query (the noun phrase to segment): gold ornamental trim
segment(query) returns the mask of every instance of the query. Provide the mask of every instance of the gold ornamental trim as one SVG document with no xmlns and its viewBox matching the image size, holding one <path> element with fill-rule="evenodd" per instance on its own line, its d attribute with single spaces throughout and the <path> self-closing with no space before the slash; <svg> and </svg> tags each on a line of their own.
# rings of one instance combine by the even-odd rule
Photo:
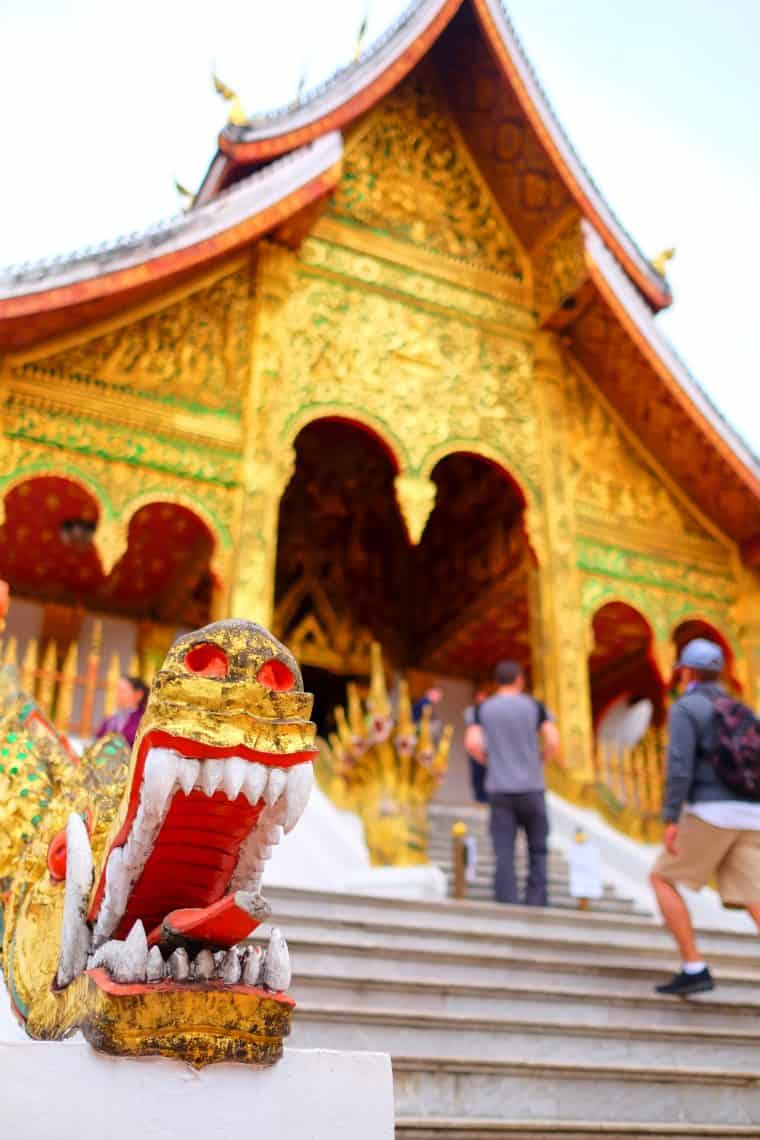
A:
<svg viewBox="0 0 760 1140">
<path fill-rule="evenodd" d="M 239 420 L 218 417 L 211 413 L 196 413 L 181 409 L 167 409 L 145 397 L 133 397 L 102 392 L 93 395 L 82 391 L 82 385 L 65 377 L 56 378 L 54 397 L 42 388 L 46 380 L 41 376 L 38 381 L 21 379 L 16 373 L 11 372 L 8 378 L 8 394 L 24 405 L 43 411 L 91 417 L 99 423 L 104 424 L 109 422 L 144 430 L 152 436 L 163 433 L 185 438 L 189 436 L 238 447 L 242 445 L 242 426 Z"/>
<path fill-rule="evenodd" d="M 522 331 L 531 332 L 535 324 L 532 314 L 525 304 L 525 286 L 518 285 L 503 275 L 428 251 L 393 238 L 328 217 L 322 217 L 312 233 L 312 239 L 319 239 L 388 263 L 391 268 L 395 267 L 400 278 L 399 267 L 443 281 L 455 286 L 458 292 L 477 292 L 485 294 L 487 298 L 511 302 L 500 319 L 507 319 Z"/>
</svg>

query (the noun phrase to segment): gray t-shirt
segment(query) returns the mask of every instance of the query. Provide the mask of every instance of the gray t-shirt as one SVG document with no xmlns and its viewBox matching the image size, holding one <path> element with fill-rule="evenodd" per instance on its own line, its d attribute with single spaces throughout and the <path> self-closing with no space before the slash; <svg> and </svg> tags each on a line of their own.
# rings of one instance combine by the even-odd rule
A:
<svg viewBox="0 0 760 1140">
<path fill-rule="evenodd" d="M 483 729 L 488 755 L 488 760 L 485 787 L 488 794 L 503 794 L 539 791 L 545 788 L 544 767 L 537 735 L 540 725 L 549 717 L 542 705 L 524 693 L 495 694 L 482 703 L 478 711 L 478 720 Z"/>
</svg>

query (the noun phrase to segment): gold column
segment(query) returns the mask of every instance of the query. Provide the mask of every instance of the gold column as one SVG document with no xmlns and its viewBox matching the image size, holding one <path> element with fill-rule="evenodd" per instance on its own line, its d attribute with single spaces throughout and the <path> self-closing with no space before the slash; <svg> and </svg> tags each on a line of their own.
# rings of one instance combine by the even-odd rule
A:
<svg viewBox="0 0 760 1140">
<path fill-rule="evenodd" d="M 573 480 L 567 436 L 567 419 L 564 408 L 564 386 L 565 368 L 558 339 L 553 333 L 539 332 L 536 338 L 534 381 L 541 431 L 543 505 L 538 519 L 529 512 L 528 519 L 529 534 L 539 563 L 539 583 L 545 683 L 548 704 L 557 717 L 565 762 L 573 777 L 582 784 L 593 779 L 593 738 L 588 663 L 588 635 L 581 604 L 581 581 L 577 563 L 576 529 L 573 502 Z"/>
<path fill-rule="evenodd" d="M 277 464 L 272 461 L 252 461 L 245 472 L 237 548 L 237 563 L 231 603 L 231 616 L 253 620 L 269 628 L 273 618 L 277 538 L 280 500 L 292 474 L 296 453 L 290 447 Z"/>
<path fill-rule="evenodd" d="M 760 707 L 760 575 L 741 567 L 740 578 L 740 599 L 737 611 L 742 638 L 745 659 L 744 675 L 740 678 L 745 685 L 743 699 L 756 710 Z"/>
<path fill-rule="evenodd" d="M 257 251 L 255 294 L 252 328 L 251 377 L 245 405 L 243 470 L 233 580 L 231 584 L 230 616 L 254 620 L 269 627 L 273 618 L 277 535 L 280 500 L 292 474 L 295 462 L 295 453 L 291 443 L 282 444 L 278 429 L 287 414 L 283 399 L 287 361 L 283 359 L 275 327 L 292 290 L 295 258 L 291 251 L 263 241 Z"/>
</svg>

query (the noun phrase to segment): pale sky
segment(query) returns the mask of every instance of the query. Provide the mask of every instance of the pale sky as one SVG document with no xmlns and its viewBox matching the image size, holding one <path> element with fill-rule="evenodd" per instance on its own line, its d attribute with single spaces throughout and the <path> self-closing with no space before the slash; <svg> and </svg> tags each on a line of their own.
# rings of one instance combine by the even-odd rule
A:
<svg viewBox="0 0 760 1140">
<path fill-rule="evenodd" d="M 407 6 L 408 0 L 220 0 L 210 5 L 189 0 L 137 0 L 118 6 L 99 0 L 0 0 L 0 265 L 48 256 L 122 235 L 175 213 L 178 206 L 174 177 L 194 190 L 211 159 L 226 110 L 209 83 L 211 66 L 240 94 L 249 114 L 291 101 L 303 74 L 308 88 L 353 55 L 359 24 L 369 10 L 368 43 Z M 759 2 L 750 0 L 511 0 L 506 5 L 543 85 L 581 157 L 618 217 L 649 256 L 672 244 L 678 251 L 669 273 L 677 303 L 657 321 L 703 387 L 753 447 L 760 452 L 760 351 L 754 294 L 760 257 L 760 133 Z"/>
</svg>

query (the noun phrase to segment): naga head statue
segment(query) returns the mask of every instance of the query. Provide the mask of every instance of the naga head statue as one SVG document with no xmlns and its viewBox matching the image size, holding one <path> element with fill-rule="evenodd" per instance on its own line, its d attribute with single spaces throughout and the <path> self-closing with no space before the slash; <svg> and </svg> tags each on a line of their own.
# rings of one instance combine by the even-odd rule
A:
<svg viewBox="0 0 760 1140">
<path fill-rule="evenodd" d="M 252 622 L 228 619 L 177 639 L 156 675 L 132 753 L 118 736 L 99 741 L 77 761 L 27 697 L 0 711 L 0 730 L 45 784 L 45 797 L 32 817 L 21 807 L 24 787 L 8 792 L 0 772 L 0 826 L 4 812 L 18 822 L 19 852 L 5 907 L 4 968 L 14 1010 L 32 1037 L 56 1040 L 78 1030 L 98 1049 L 125 1055 L 160 1053 L 199 1065 L 226 1059 L 269 1064 L 280 1056 L 294 1003 L 288 995 L 290 968 L 287 945 L 275 928 L 265 949 L 249 938 L 270 912 L 259 890 L 270 850 L 297 824 L 311 791 L 315 728 L 309 719 L 312 705 L 293 656 L 269 632 Z"/>
</svg>

